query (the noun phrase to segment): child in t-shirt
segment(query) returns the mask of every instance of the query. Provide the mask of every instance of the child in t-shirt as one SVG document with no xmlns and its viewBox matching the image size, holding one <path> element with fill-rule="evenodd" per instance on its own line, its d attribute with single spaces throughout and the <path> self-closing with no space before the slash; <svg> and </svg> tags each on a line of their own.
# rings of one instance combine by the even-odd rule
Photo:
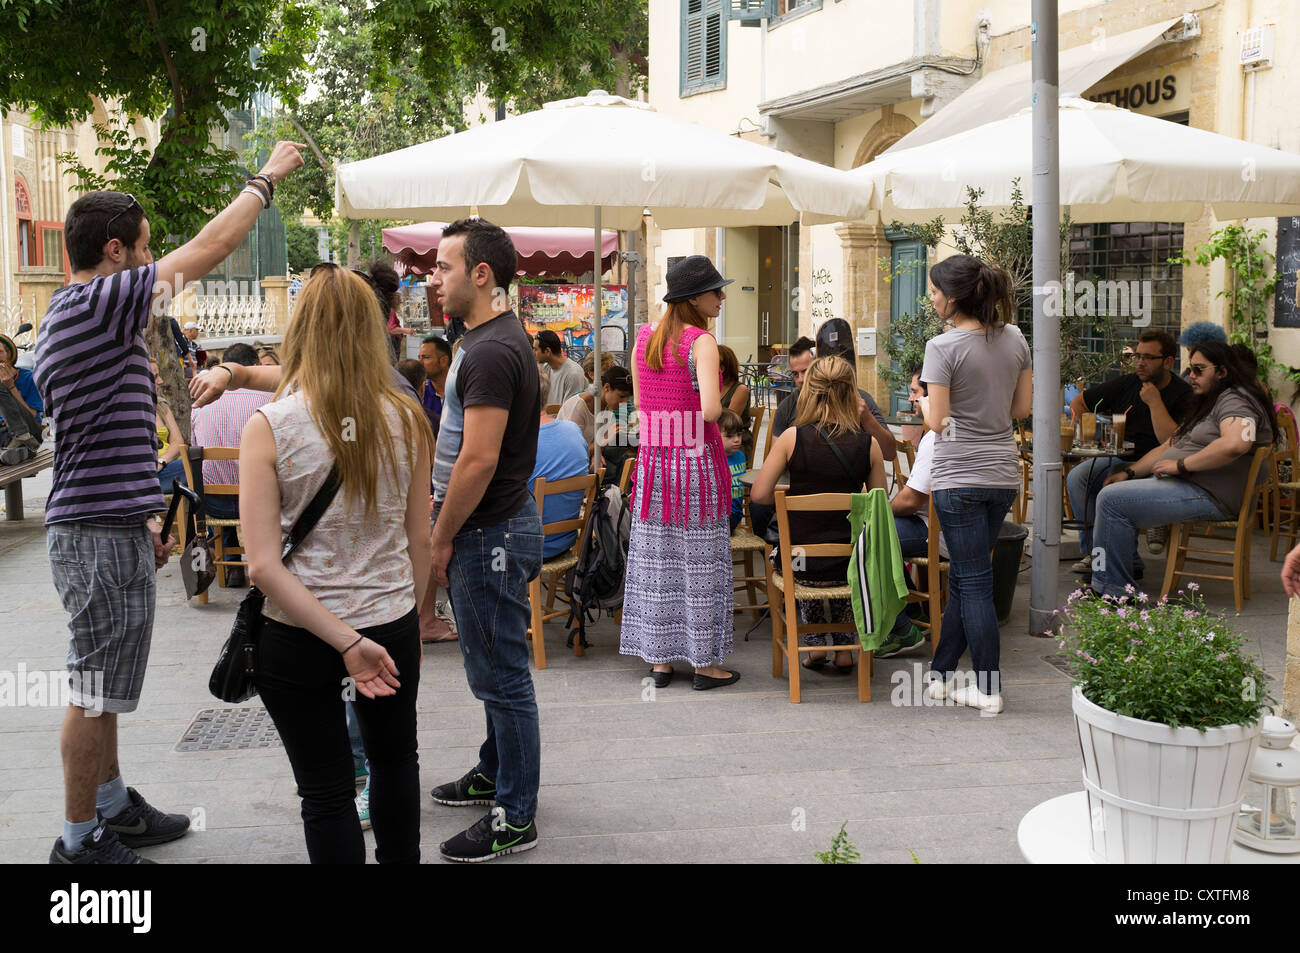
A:
<svg viewBox="0 0 1300 953">
<path fill-rule="evenodd" d="M 731 529 L 733 533 L 743 517 L 743 507 L 744 487 L 739 478 L 749 469 L 746 455 L 742 448 L 744 428 L 741 418 L 731 410 L 723 410 L 718 422 L 724 449 L 732 478 L 732 490 Z"/>
</svg>

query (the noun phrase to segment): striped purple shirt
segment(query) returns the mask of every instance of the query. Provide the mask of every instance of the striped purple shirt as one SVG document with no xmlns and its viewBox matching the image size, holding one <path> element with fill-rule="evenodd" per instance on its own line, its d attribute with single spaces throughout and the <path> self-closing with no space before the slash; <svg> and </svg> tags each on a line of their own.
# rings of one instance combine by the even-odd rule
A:
<svg viewBox="0 0 1300 953">
<path fill-rule="evenodd" d="M 158 480 L 155 447 L 156 393 L 143 333 L 149 316 L 157 265 L 152 264 L 60 288 L 55 292 L 37 335 L 35 380 L 55 430 L 53 489 L 46 503 L 46 524 L 92 519 L 142 517 L 165 507 Z"/>
</svg>

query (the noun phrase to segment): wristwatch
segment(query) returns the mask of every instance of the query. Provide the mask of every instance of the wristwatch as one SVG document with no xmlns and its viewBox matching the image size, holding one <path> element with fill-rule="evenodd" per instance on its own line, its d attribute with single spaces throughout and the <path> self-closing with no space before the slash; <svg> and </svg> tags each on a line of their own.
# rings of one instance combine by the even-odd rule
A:
<svg viewBox="0 0 1300 953">
<path fill-rule="evenodd" d="M 1134 470 L 1131 466 L 1124 467 L 1122 472 L 1126 473 L 1128 480 L 1137 479 L 1138 477 Z"/>
<path fill-rule="evenodd" d="M 1185 458 L 1180 458 L 1177 462 L 1177 469 L 1180 475 L 1187 475 L 1189 471 L 1186 465 Z"/>
</svg>

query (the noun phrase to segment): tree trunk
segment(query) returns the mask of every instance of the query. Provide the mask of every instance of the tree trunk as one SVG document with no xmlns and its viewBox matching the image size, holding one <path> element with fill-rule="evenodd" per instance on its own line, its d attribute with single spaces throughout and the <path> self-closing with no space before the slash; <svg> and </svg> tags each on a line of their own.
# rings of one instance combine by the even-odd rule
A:
<svg viewBox="0 0 1300 953">
<path fill-rule="evenodd" d="M 146 331 L 146 346 L 150 357 L 158 363 L 163 384 L 157 396 L 169 404 L 181 431 L 179 438 L 186 444 L 190 443 L 190 422 L 191 400 L 180 363 L 177 359 L 174 340 L 170 325 L 170 313 L 153 313 L 150 318 Z"/>
<path fill-rule="evenodd" d="M 347 250 L 347 265 L 349 269 L 361 267 L 361 247 L 360 222 L 352 219 L 349 223 L 349 232 Z"/>
</svg>

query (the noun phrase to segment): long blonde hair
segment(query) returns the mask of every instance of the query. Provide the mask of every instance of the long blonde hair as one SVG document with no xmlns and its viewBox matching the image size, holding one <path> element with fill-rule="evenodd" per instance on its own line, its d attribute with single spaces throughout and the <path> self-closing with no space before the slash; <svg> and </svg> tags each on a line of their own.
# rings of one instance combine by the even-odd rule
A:
<svg viewBox="0 0 1300 953">
<path fill-rule="evenodd" d="M 390 405 L 398 411 L 407 455 L 415 463 L 418 441 L 427 450 L 433 443 L 432 429 L 421 407 L 395 384 L 389 362 L 384 323 L 374 291 L 362 277 L 334 265 L 318 266 L 301 290 L 282 345 L 283 372 L 276 398 L 289 389 L 302 392 L 307 409 L 338 464 L 342 488 L 353 505 L 362 500 L 367 516 L 377 513 L 378 464 L 382 462 L 400 483 L 396 451 L 384 410 Z"/>
<path fill-rule="evenodd" d="M 826 430 L 831 436 L 860 431 L 861 427 L 857 403 L 858 396 L 853 368 L 844 359 L 834 356 L 816 358 L 810 365 L 797 399 L 795 427 L 814 424 Z"/>
<path fill-rule="evenodd" d="M 670 343 L 675 344 L 679 341 L 683 328 L 688 325 L 707 330 L 709 320 L 699 313 L 688 299 L 669 303 L 663 316 L 648 340 L 645 355 L 646 364 L 653 371 L 663 371 L 665 349 Z"/>
</svg>

